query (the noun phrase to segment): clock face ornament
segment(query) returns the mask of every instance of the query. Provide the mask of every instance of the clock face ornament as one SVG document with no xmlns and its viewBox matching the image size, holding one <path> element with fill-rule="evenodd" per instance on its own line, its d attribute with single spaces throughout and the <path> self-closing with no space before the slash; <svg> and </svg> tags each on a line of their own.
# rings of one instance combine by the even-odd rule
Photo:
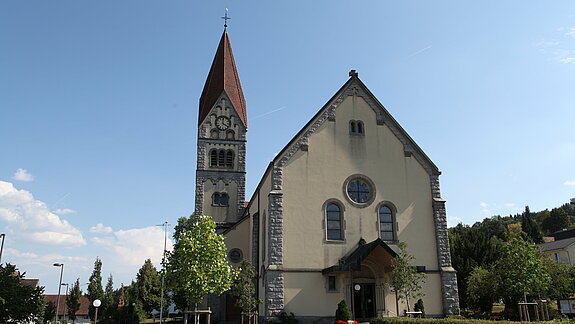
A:
<svg viewBox="0 0 575 324">
<path fill-rule="evenodd" d="M 218 116 L 216 120 L 216 127 L 220 130 L 225 130 L 230 127 L 231 122 L 229 118 L 225 116 Z"/>
</svg>

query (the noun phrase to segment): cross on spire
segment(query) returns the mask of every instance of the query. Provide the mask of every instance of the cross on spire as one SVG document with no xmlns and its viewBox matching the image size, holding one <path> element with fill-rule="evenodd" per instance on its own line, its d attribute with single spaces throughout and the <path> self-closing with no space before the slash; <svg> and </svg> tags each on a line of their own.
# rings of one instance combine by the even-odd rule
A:
<svg viewBox="0 0 575 324">
<path fill-rule="evenodd" d="M 225 11 L 225 16 L 221 17 L 222 20 L 223 18 L 225 22 L 224 24 L 224 28 L 227 28 L 227 20 L 232 19 L 228 17 L 228 8 L 226 8 Z"/>
</svg>

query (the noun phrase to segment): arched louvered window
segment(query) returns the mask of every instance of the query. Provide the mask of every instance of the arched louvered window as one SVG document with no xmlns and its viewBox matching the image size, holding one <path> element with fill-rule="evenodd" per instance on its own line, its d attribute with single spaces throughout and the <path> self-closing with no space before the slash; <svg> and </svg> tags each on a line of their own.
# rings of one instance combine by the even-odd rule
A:
<svg viewBox="0 0 575 324">
<path fill-rule="evenodd" d="M 223 207 L 224 206 L 228 206 L 229 204 L 229 197 L 227 193 L 223 192 L 217 192 L 213 194 L 212 199 L 212 205 L 217 206 Z"/>
<path fill-rule="evenodd" d="M 385 241 L 396 241 L 395 235 L 395 230 L 394 226 L 395 220 L 394 214 L 391 208 L 385 205 L 379 206 L 379 224 L 380 238 Z"/>
<path fill-rule="evenodd" d="M 233 150 L 227 150 L 225 154 L 225 165 L 226 167 L 231 168 L 233 167 L 234 158 L 234 154 Z"/>
<path fill-rule="evenodd" d="M 233 168 L 234 162 L 234 151 L 230 149 L 227 150 L 223 149 L 214 149 L 210 151 L 210 167 Z"/>
<path fill-rule="evenodd" d="M 211 167 L 215 167 L 219 164 L 217 164 L 217 159 L 218 151 L 215 149 L 214 149 L 210 151 L 210 165 Z"/>
<path fill-rule="evenodd" d="M 342 212 L 340 206 L 334 203 L 329 203 L 326 207 L 325 211 L 326 215 L 326 236 L 327 240 L 343 240 Z"/>
</svg>

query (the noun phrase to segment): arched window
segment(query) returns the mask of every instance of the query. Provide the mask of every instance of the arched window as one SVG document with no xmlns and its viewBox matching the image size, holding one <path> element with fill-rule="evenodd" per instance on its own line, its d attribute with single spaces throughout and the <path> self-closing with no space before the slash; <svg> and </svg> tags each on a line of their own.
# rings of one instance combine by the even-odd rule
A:
<svg viewBox="0 0 575 324">
<path fill-rule="evenodd" d="M 356 133 L 356 123 L 353 119 L 351 122 L 350 120 L 350 133 Z"/>
<path fill-rule="evenodd" d="M 218 139 L 219 137 L 219 131 L 217 129 L 213 129 L 212 128 L 210 137 L 214 139 Z"/>
<path fill-rule="evenodd" d="M 235 134 L 233 130 L 228 130 L 226 134 L 227 139 L 231 139 L 231 140 L 235 139 Z"/>
<path fill-rule="evenodd" d="M 362 121 L 357 121 L 357 133 L 359 134 L 363 134 L 364 132 L 364 126 Z"/>
<path fill-rule="evenodd" d="M 215 206 L 219 206 L 221 207 L 230 205 L 229 204 L 229 197 L 227 193 L 223 192 L 217 192 L 213 194 L 212 199 L 212 205 Z"/>
<path fill-rule="evenodd" d="M 229 168 L 233 168 L 234 154 L 233 150 L 227 150 L 225 154 L 225 166 Z"/>
<path fill-rule="evenodd" d="M 217 157 L 218 153 L 216 149 L 214 149 L 210 151 L 210 166 L 212 167 L 216 167 L 218 165 L 217 162 Z"/>
<path fill-rule="evenodd" d="M 362 121 L 358 120 L 351 120 L 350 123 L 350 134 L 360 134 L 360 135 L 364 134 L 364 124 Z"/>
<path fill-rule="evenodd" d="M 395 241 L 394 216 L 392 209 L 385 205 L 379 206 L 379 222 L 380 238 L 385 241 Z"/>
<path fill-rule="evenodd" d="M 326 216 L 327 240 L 343 240 L 342 221 L 342 214 L 341 209 L 338 205 L 333 203 L 329 203 L 326 207 Z"/>
</svg>

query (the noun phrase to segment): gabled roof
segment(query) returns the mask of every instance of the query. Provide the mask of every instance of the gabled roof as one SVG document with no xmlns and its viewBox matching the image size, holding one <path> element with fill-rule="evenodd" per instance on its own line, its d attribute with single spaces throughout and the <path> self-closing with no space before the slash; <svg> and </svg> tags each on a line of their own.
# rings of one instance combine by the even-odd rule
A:
<svg viewBox="0 0 575 324">
<path fill-rule="evenodd" d="M 383 124 L 387 125 L 396 137 L 402 142 L 406 156 L 413 156 L 424 168 L 429 174 L 437 176 L 441 174 L 438 168 L 387 110 L 359 78 L 356 71 L 352 69 L 348 80 L 334 95 L 309 121 L 273 159 L 273 164 L 279 164 L 280 167 L 287 162 L 300 147 L 306 143 L 314 128 L 317 128 L 331 116 L 345 97 L 355 92 L 359 96 L 363 97 L 368 104 L 376 113 L 378 124 Z"/>
<path fill-rule="evenodd" d="M 341 259 L 339 264 L 327 268 L 322 270 L 323 275 L 324 274 L 336 271 L 357 271 L 361 270 L 361 264 L 377 247 L 381 247 L 394 258 L 398 256 L 396 252 L 391 249 L 384 241 L 378 238 L 370 243 L 362 244 L 358 244 L 357 248 L 350 253 L 345 257 Z"/>
<path fill-rule="evenodd" d="M 77 317 L 78 316 L 87 316 L 89 309 L 90 301 L 87 296 L 83 295 L 79 299 L 80 305 L 79 310 L 75 313 Z M 59 302 L 60 302 L 60 306 L 58 310 L 58 316 L 67 316 L 67 310 L 66 303 L 66 299 L 68 296 L 61 294 Z M 44 300 L 46 303 L 51 302 L 55 305 L 57 305 L 58 299 L 58 294 L 53 295 L 51 294 L 49 295 L 44 295 Z"/>
<path fill-rule="evenodd" d="M 543 252 L 547 252 L 555 250 L 565 249 L 566 248 L 574 243 L 575 243 L 575 237 L 565 239 L 539 244 L 540 251 Z"/>
<path fill-rule="evenodd" d="M 246 105 L 230 42 L 227 31 L 228 30 L 224 30 L 204 87 L 200 99 L 198 125 L 202 123 L 222 93 L 224 91 L 230 100 L 243 124 L 247 129 L 247 116 Z"/>
</svg>

